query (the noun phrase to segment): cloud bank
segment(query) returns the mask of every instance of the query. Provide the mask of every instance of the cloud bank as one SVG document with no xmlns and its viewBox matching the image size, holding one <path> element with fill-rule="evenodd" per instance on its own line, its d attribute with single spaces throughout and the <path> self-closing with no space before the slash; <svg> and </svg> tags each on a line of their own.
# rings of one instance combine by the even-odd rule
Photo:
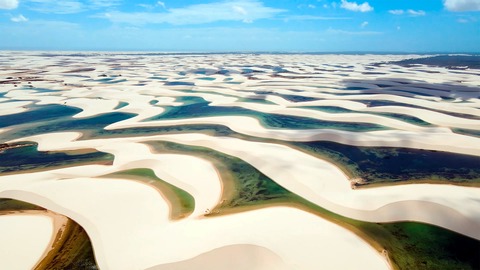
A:
<svg viewBox="0 0 480 270">
<path fill-rule="evenodd" d="M 125 23 L 137 25 L 150 24 L 158 24 L 165 23 L 175 25 L 187 25 L 213 23 L 219 21 L 241 21 L 249 23 L 259 19 L 271 18 L 284 10 L 264 6 L 262 2 L 251 0 L 238 0 L 236 1 L 229 1 L 192 5 L 182 8 L 175 8 L 169 9 L 165 12 L 136 12 L 132 13 L 119 11 L 102 14 L 98 16 L 109 20 L 115 23 Z"/>
<path fill-rule="evenodd" d="M 16 9 L 18 6 L 18 0 L 0 0 L 0 9 Z"/>
<path fill-rule="evenodd" d="M 373 7 L 370 6 L 368 2 L 365 2 L 361 4 L 357 4 L 356 2 L 349 2 L 345 0 L 342 0 L 341 3 L 341 8 L 345 8 L 344 9 L 356 12 L 366 12 L 373 11 Z"/>
<path fill-rule="evenodd" d="M 400 15 L 407 14 L 411 16 L 425 16 L 426 14 L 426 12 L 422 10 L 415 10 L 409 9 L 405 11 L 403 10 L 389 10 L 388 12 L 391 14 L 396 15 Z"/>
<path fill-rule="evenodd" d="M 480 11 L 480 0 L 444 0 L 444 6 L 447 10 L 456 12 L 471 11 Z"/>
</svg>

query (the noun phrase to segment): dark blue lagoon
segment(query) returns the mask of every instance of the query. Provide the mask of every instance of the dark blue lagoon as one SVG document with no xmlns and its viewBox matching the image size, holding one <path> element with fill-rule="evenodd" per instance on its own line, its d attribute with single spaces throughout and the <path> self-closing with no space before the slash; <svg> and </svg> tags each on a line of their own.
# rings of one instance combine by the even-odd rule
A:
<svg viewBox="0 0 480 270">
<path fill-rule="evenodd" d="M 271 114 L 234 106 L 209 106 L 210 103 L 199 97 L 183 97 L 184 106 L 175 106 L 167 107 L 165 112 L 148 120 L 148 121 L 157 120 L 189 119 L 194 118 L 220 116 L 246 116 L 258 119 L 266 128 L 271 128 L 276 129 L 280 128 L 291 129 L 336 129 L 352 131 L 363 131 L 382 130 L 387 128 L 374 124 L 365 123 L 345 122 L 327 121 L 304 117 L 276 114 Z"/>
</svg>

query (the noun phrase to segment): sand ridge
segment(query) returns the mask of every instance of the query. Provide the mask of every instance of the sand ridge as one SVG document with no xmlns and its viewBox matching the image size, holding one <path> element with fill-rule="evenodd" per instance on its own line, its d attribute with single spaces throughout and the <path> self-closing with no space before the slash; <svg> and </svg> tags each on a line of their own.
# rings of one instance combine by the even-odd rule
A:
<svg viewBox="0 0 480 270">
<path fill-rule="evenodd" d="M 39 143 L 39 150 L 70 150 L 83 148 L 87 146 L 95 147 L 99 150 L 114 153 L 118 158 L 114 166 L 120 169 L 132 168 L 130 165 L 125 166 L 121 164 L 137 164 L 138 157 L 135 153 L 143 157 L 148 156 L 144 152 L 149 151 L 147 146 L 135 146 L 139 151 L 127 146 L 129 141 L 143 142 L 161 140 L 185 144 L 208 147 L 242 159 L 254 166 L 275 181 L 289 190 L 325 208 L 343 215 L 357 219 L 374 222 L 387 222 L 407 220 L 426 222 L 447 228 L 470 236 L 479 239 L 480 224 L 478 206 L 474 203 L 476 198 L 480 195 L 480 190 L 476 188 L 430 184 L 404 185 L 362 190 L 352 190 L 347 177 L 335 165 L 286 146 L 281 145 L 248 141 L 226 137 L 216 137 L 199 134 L 160 135 L 114 139 L 107 139 L 72 141 L 81 134 L 77 133 L 56 133 L 25 138 Z M 394 210 L 404 208 L 404 203 L 410 201 L 426 202 L 426 210 L 413 212 Z M 454 224 L 448 219 L 437 219 L 438 211 L 444 212 L 447 217 L 450 212 L 466 221 Z M 99 175 L 106 172 L 105 167 L 93 166 L 88 170 L 94 175 Z M 54 172 L 75 172 L 77 168 L 51 171 Z M 438 205 L 434 215 L 430 210 L 430 203 Z M 93 173 L 92 168 L 97 168 L 99 172 Z M 294 160 L 296 166 L 290 166 Z M 396 214 L 384 215 L 388 212 Z M 116 169 L 108 168 L 109 172 Z M 303 174 L 297 175 L 298 170 Z M 266 164 L 265 160 L 271 161 Z"/>
<path fill-rule="evenodd" d="M 188 155 L 153 153 L 146 143 L 162 141 L 205 147 L 242 159 L 288 190 L 326 209 L 347 217 L 372 222 L 416 221 L 438 225 L 480 240 L 479 188 L 432 184 L 400 185 L 352 191 L 348 177 L 333 163 L 280 144 L 272 143 L 269 139 L 305 142 L 321 140 L 357 146 L 402 147 L 480 156 L 480 108 L 478 70 L 456 73 L 441 67 L 404 67 L 380 63 L 418 57 L 414 55 L 161 55 L 85 53 L 81 62 L 72 60 L 74 56 L 67 52 L 20 52 L 5 56 L 5 63 L 0 63 L 0 118 L 11 124 L 0 128 L 0 143 L 31 141 L 38 143 L 38 151 L 57 151 L 93 149 L 114 155 L 113 165 L 87 165 L 0 176 L 0 198 L 12 198 L 34 203 L 73 219 L 85 228 L 92 241 L 97 262 L 101 269 L 170 269 L 178 267 L 190 268 L 200 262 L 215 259 L 219 264 L 206 264 L 217 269 L 228 263 L 226 254 L 237 252 L 257 262 L 247 266 L 252 269 L 345 269 L 361 267 L 367 269 L 389 269 L 388 261 L 361 238 L 346 229 L 312 214 L 295 208 L 279 206 L 205 218 L 205 213 L 220 203 L 223 186 L 220 175 L 209 161 Z M 195 208 L 190 216 L 177 220 L 170 220 L 171 206 L 158 188 L 142 182 L 108 176 L 129 169 L 151 169 L 156 177 L 190 194 L 195 200 Z M 207 124 L 225 126 L 238 133 L 260 138 L 261 142 L 184 131 L 180 134 L 141 134 L 129 133 L 104 139 L 82 137 L 83 133 L 103 128 L 111 132 L 144 127 L 152 128 Z M 254 114 L 274 115 L 278 121 L 293 116 L 315 121 L 332 121 L 348 125 L 369 124 L 383 127 L 375 131 L 343 130 L 335 128 L 295 129 L 284 123 L 275 128 L 267 126 L 256 117 L 220 112 L 231 108 L 248 110 Z M 28 124 L 22 124 L 24 113 L 44 108 L 46 113 L 56 114 L 60 105 L 77 113 L 49 120 L 49 128 L 28 130 Z M 56 123 L 75 120 L 85 121 L 81 133 L 73 127 L 55 131 Z M 121 121 L 108 122 L 104 127 L 88 126 L 88 121 L 114 115 L 123 117 Z M 161 119 L 175 107 L 191 111 L 189 115 L 171 119 Z M 220 114 L 205 116 L 195 107 L 199 101 Z M 38 226 L 39 234 L 46 239 L 52 236 Z"/>
<path fill-rule="evenodd" d="M 3 245 L 0 245 L 0 268 L 5 269 L 31 269 L 37 264 L 51 244 L 55 235 L 54 220 L 53 216 L 36 213 L 33 211 L 27 211 L 24 213 L 19 213 L 4 215 L 0 215 L 0 241 Z"/>
</svg>

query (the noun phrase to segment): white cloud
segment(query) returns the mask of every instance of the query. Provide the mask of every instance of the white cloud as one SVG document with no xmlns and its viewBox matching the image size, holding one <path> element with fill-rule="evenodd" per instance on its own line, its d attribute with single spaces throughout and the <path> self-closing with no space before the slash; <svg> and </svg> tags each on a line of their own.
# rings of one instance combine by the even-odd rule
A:
<svg viewBox="0 0 480 270">
<path fill-rule="evenodd" d="M 402 10 L 389 10 L 389 13 L 395 15 L 400 15 L 404 14 L 404 11 Z"/>
<path fill-rule="evenodd" d="M 350 31 L 335 29 L 329 28 L 326 32 L 330 34 L 334 34 L 349 35 L 367 36 L 372 35 L 378 35 L 383 34 L 383 32 L 371 31 Z"/>
<path fill-rule="evenodd" d="M 158 1 L 157 4 L 157 6 L 159 6 L 165 9 L 166 7 L 165 3 L 161 1 Z"/>
<path fill-rule="evenodd" d="M 351 11 L 360 12 L 366 12 L 373 11 L 373 7 L 370 6 L 368 2 L 365 2 L 361 4 L 357 4 L 356 2 L 349 2 L 345 0 L 341 0 L 341 8 L 343 8 Z"/>
<path fill-rule="evenodd" d="M 0 0 L 0 9 L 16 9 L 18 6 L 18 0 Z"/>
<path fill-rule="evenodd" d="M 249 13 L 241 6 L 233 6 L 233 10 L 237 13 L 238 13 L 242 15 L 246 15 Z"/>
<path fill-rule="evenodd" d="M 50 29 L 57 31 L 62 30 L 66 30 L 68 31 L 77 29 L 81 28 L 79 24 L 63 21 L 35 20 L 34 22 L 33 20 L 29 22 L 29 25 L 35 28 Z"/>
<path fill-rule="evenodd" d="M 284 10 L 267 7 L 261 2 L 254 0 L 238 0 L 234 1 L 227 1 L 204 4 L 191 5 L 183 8 L 176 8 L 168 9 L 167 12 L 137 12 L 133 13 L 123 12 L 112 12 L 105 14 L 96 16 L 107 19 L 115 23 L 126 23 L 138 25 L 147 24 L 155 24 L 166 23 L 176 25 L 203 24 L 221 21 L 241 21 L 249 23 L 255 20 L 261 19 L 270 18 L 281 12 L 284 12 Z"/>
<path fill-rule="evenodd" d="M 108 7 L 117 6 L 121 4 L 121 0 L 89 0 L 89 8 L 95 9 L 98 8 L 103 8 Z"/>
<path fill-rule="evenodd" d="M 304 8 L 312 9 L 316 9 L 316 5 L 312 4 L 301 4 L 297 5 L 297 8 L 300 9 L 306 9 Z"/>
<path fill-rule="evenodd" d="M 36 11 L 44 13 L 67 14 L 72 14 L 82 12 L 89 10 L 93 10 L 107 8 L 116 6 L 120 5 L 122 0 L 90 0 L 86 1 L 74 0 L 65 0 L 61 1 L 51 0 L 27 0 L 26 3 L 27 8 Z"/>
<path fill-rule="evenodd" d="M 480 11 L 480 0 L 444 0 L 444 6 L 447 10 L 452 11 L 458 12 L 467 11 Z"/>
<path fill-rule="evenodd" d="M 426 15 L 425 11 L 421 10 L 416 11 L 414 10 L 409 9 L 408 11 L 407 9 L 407 13 L 412 16 L 424 16 Z"/>
<path fill-rule="evenodd" d="M 28 21 L 28 19 L 22 15 L 21 14 L 19 15 L 11 18 L 12 23 L 13 22 L 24 22 Z"/>
<path fill-rule="evenodd" d="M 145 4 L 140 3 L 142 4 L 137 4 L 137 6 L 147 9 L 152 9 L 155 7 L 153 5 Z"/>
<path fill-rule="evenodd" d="M 44 13 L 68 14 L 71 14 L 81 12 L 86 10 L 84 4 L 78 1 L 72 0 L 59 1 L 53 0 L 28 0 L 28 8 L 32 10 Z"/>
<path fill-rule="evenodd" d="M 415 10 L 409 9 L 405 11 L 403 10 L 389 10 L 389 13 L 394 15 L 398 15 L 409 14 L 411 16 L 425 16 L 426 14 L 426 12 L 422 10 Z"/>
<path fill-rule="evenodd" d="M 294 20 L 299 21 L 301 21 L 306 20 L 304 21 L 311 20 L 347 20 L 352 18 L 346 17 L 329 17 L 323 16 L 305 15 L 293 15 L 295 16 L 291 16 L 285 17 L 285 21 Z"/>
<path fill-rule="evenodd" d="M 363 21 L 365 22 L 361 23 L 360 27 L 363 28 L 365 28 L 369 23 L 367 21 Z"/>
</svg>

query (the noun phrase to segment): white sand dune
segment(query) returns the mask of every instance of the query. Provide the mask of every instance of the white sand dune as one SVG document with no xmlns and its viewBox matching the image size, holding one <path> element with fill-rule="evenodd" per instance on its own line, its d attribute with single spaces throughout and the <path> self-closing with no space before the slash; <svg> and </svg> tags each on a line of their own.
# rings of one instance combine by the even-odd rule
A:
<svg viewBox="0 0 480 270">
<path fill-rule="evenodd" d="M 195 268 L 199 269 L 222 270 L 227 269 L 234 270 L 255 269 L 259 270 L 264 269 L 273 269 L 284 270 L 289 269 L 282 260 L 282 258 L 266 248 L 252 245 L 242 245 L 225 246 L 202 254 L 194 258 L 184 261 L 160 265 L 149 268 L 147 270 L 187 270 Z M 231 255 L 235 253 L 235 257 Z"/>
<path fill-rule="evenodd" d="M 182 189 L 192 195 L 195 199 L 195 209 L 191 216 L 196 217 L 203 216 L 206 209 L 212 209 L 220 202 L 222 191 L 222 184 L 214 167 L 208 162 L 202 159 L 187 155 L 167 154 L 153 154 L 147 145 L 126 140 L 115 140 L 107 144 L 100 142 L 99 146 L 95 146 L 98 150 L 113 154 L 115 158 L 113 166 L 92 165 L 84 166 L 79 166 L 54 170 L 51 170 L 48 174 L 55 178 L 90 177 L 95 177 L 102 176 L 117 172 L 131 169 L 142 168 L 152 169 L 158 178 Z M 65 139 L 72 142 L 80 136 L 79 132 L 66 134 L 58 133 L 51 136 L 41 136 L 38 141 L 39 145 L 39 150 L 44 150 L 44 145 L 51 143 L 58 146 L 63 147 L 61 142 Z M 89 141 L 78 141 L 78 143 L 85 145 Z"/>
<path fill-rule="evenodd" d="M 475 155 L 480 155 L 480 139 L 473 137 L 452 133 L 449 129 L 439 128 L 424 128 L 424 132 L 416 132 L 397 130 L 384 130 L 364 132 L 357 132 L 329 129 L 317 129 L 299 130 L 277 129 L 268 129 L 262 126 L 257 119 L 243 116 L 217 116 L 215 117 L 209 117 L 174 120 L 167 120 L 143 122 L 133 124 L 121 121 L 113 124 L 106 127 L 106 129 L 118 129 L 123 128 L 146 127 L 173 126 L 179 125 L 210 124 L 224 125 L 239 133 L 258 137 L 276 139 L 291 141 L 314 141 L 319 140 L 330 141 L 359 146 L 383 146 L 412 148 L 444 151 L 456 153 Z"/>
<path fill-rule="evenodd" d="M 29 101 L 17 101 L 13 102 L 0 102 L 0 116 L 5 115 L 20 113 L 29 110 L 24 107 L 28 105 L 29 105 L 33 102 Z"/>
<path fill-rule="evenodd" d="M 110 124 L 105 129 L 112 131 L 124 128 L 157 127 L 204 124 L 225 126 L 238 133 L 260 138 L 262 142 L 192 133 L 112 136 L 107 139 L 81 139 L 82 134 L 74 130 L 41 134 L 20 138 L 14 132 L 27 128 L 21 117 L 11 118 L 17 121 L 0 129 L 0 135 L 16 139 L 9 142 L 37 141 L 39 151 L 55 151 L 94 149 L 115 155 L 113 165 L 84 165 L 0 176 L 0 198 L 12 198 L 33 203 L 73 219 L 83 227 L 91 238 L 97 262 L 101 269 L 334 269 L 390 269 L 387 259 L 363 240 L 348 230 L 310 213 L 289 207 L 272 207 L 213 217 L 203 215 L 220 203 L 225 187 L 215 167 L 208 161 L 194 156 L 152 152 L 146 142 L 167 141 L 209 148 L 244 160 L 288 190 L 324 208 L 344 216 L 370 222 L 416 221 L 437 225 L 480 240 L 480 188 L 432 184 L 401 185 L 352 190 L 348 177 L 334 164 L 280 144 L 269 139 L 306 142 L 321 140 L 359 146 L 402 147 L 480 156 L 480 108 L 478 70 L 453 71 L 440 67 L 405 67 L 380 63 L 419 57 L 415 55 L 201 55 L 188 56 L 88 53 L 79 62 L 67 52 L 52 52 L 49 56 L 39 52 L 5 52 L 4 63 L 0 63 L 0 116 L 5 118 L 49 104 L 67 105 L 82 110 L 72 117 L 82 119 L 98 117 L 111 112 L 133 114 L 128 119 Z M 0 269 L 28 269 L 35 265 L 47 249 L 56 228 L 50 217 L 35 215 L 0 216 L 0 238 L 16 253 L 26 257 L 21 261 L 8 253 L 0 252 Z M 386 129 L 364 132 L 356 132 L 333 129 L 310 129 L 266 128 L 255 118 L 236 115 L 197 117 L 187 97 L 199 97 L 220 109 L 233 106 L 279 116 L 299 116 L 318 120 L 382 125 Z M 169 219 L 172 208 L 163 192 L 148 183 L 114 177 L 112 173 L 139 168 L 151 169 L 157 177 L 189 193 L 195 200 L 195 209 L 190 216 L 177 220 Z M 172 120 L 161 119 L 161 114 L 175 106 L 189 108 L 192 117 Z M 316 110 L 311 106 L 335 106 L 353 111 L 336 113 Z M 388 113 L 418 118 L 432 125 L 422 126 L 398 116 L 373 114 Z M 455 129 L 468 129 L 459 135 Z M 25 245 L 32 238 L 35 245 Z M 7 140 L 0 136 L 0 144 Z"/>
<path fill-rule="evenodd" d="M 118 104 L 118 102 L 114 100 L 97 99 L 85 98 L 69 98 L 65 103 L 65 105 L 77 107 L 83 110 L 79 113 L 73 116 L 77 118 L 82 118 L 94 116 L 106 111 L 108 112 L 113 110 Z"/>
<path fill-rule="evenodd" d="M 351 218 L 374 222 L 388 222 L 409 220 L 429 223 L 453 230 L 480 240 L 480 206 L 475 199 L 480 196 L 480 189 L 475 188 L 434 184 L 411 185 L 395 186 L 361 190 L 352 190 L 347 177 L 335 165 L 302 152 L 282 145 L 247 141 L 228 137 L 216 137 L 199 134 L 158 135 L 117 139 L 102 139 L 86 141 L 72 141 L 80 135 L 76 133 L 57 133 L 30 137 L 24 139 L 39 142 L 39 150 L 68 150 L 94 147 L 102 151 L 114 153 L 118 158 L 115 165 L 119 168 L 127 168 L 122 165 L 134 162 L 147 154 L 146 146 L 139 145 L 132 148 L 128 142 L 143 142 L 159 140 L 165 140 L 180 143 L 208 147 L 227 154 L 238 157 L 254 166 L 270 178 L 289 190 L 327 209 Z M 409 202 L 415 202 L 417 211 L 404 211 Z M 96 176 L 101 173 L 91 173 Z M 163 175 L 160 171 L 157 175 Z M 430 210 L 435 208 L 434 213 Z"/>
<path fill-rule="evenodd" d="M 218 138 L 201 135 L 165 135 L 157 137 L 164 140 L 201 146 L 209 147 L 233 156 L 239 157 L 251 164 L 281 185 L 293 192 L 319 205 L 332 211 L 352 218 L 374 222 L 388 222 L 405 220 L 425 222 L 448 228 L 480 240 L 480 203 L 477 199 L 480 195 L 480 189 L 476 188 L 430 184 L 394 186 L 363 190 L 352 190 L 346 176 L 334 165 L 296 150 L 280 145 L 244 141 L 232 138 Z M 415 208 L 409 208 L 402 204 L 409 201 L 417 201 Z M 438 205 L 435 212 L 430 211 L 431 203 Z M 415 211 L 404 211 L 399 209 L 415 209 Z M 426 202 L 424 211 L 421 206 L 422 202 Z M 456 218 L 463 216 L 464 223 Z M 300 175 L 295 172 L 302 171 Z"/>
<path fill-rule="evenodd" d="M 282 258 L 286 269 L 317 269 L 320 262 L 325 269 L 351 268 L 361 265 L 371 269 L 390 269 L 382 256 L 357 236 L 345 229 L 306 212 L 286 207 L 276 207 L 208 219 L 189 219 L 173 223 L 169 222 L 166 214 L 168 206 L 158 198 L 158 193 L 144 185 L 131 181 L 79 178 L 66 181 L 41 180 L 24 191 L 1 191 L 0 196 L 32 202 L 71 217 L 86 229 L 94 245 L 97 262 L 102 269 L 145 269 L 154 266 L 188 260 L 208 251 L 231 245 L 244 244 L 260 246 L 270 250 Z M 260 259 L 271 260 L 271 254 L 262 253 Z M 341 259 L 345 253 L 349 254 L 350 261 Z"/>
<path fill-rule="evenodd" d="M 39 261 L 51 242 L 54 230 L 53 220 L 49 215 L 33 214 L 18 214 L 0 215 L 0 269 L 8 269 L 15 270 L 32 269 Z"/>
<path fill-rule="evenodd" d="M 115 155 L 114 168 L 105 168 L 106 170 L 100 171 L 94 175 L 106 174 L 112 172 L 137 168 L 147 168 L 152 169 L 159 178 L 171 184 L 184 190 L 190 194 L 195 198 L 195 209 L 191 217 L 202 216 L 206 209 L 212 209 L 219 203 L 221 195 L 222 184 L 214 167 L 209 163 L 199 158 L 185 155 L 165 154 L 152 154 L 146 145 L 137 143 L 118 142 L 97 148 L 98 150 L 108 152 Z"/>
</svg>

